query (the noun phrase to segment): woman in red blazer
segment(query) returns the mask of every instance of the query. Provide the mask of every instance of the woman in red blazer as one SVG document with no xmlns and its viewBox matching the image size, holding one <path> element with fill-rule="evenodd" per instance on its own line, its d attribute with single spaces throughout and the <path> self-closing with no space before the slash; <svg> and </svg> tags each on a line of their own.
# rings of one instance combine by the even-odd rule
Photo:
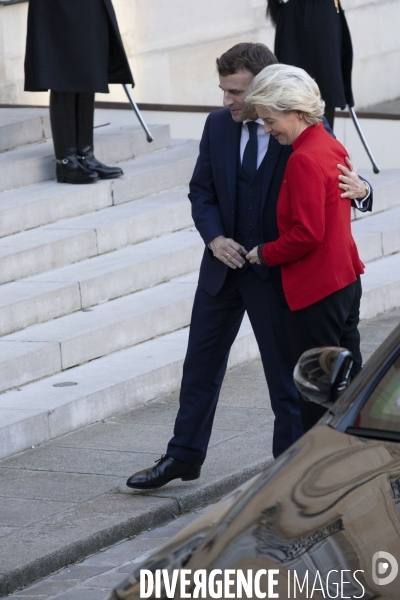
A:
<svg viewBox="0 0 400 600">
<path fill-rule="evenodd" d="M 253 263 L 281 266 L 283 288 L 290 309 L 289 332 L 295 362 L 305 350 L 318 346 L 343 346 L 353 353 L 354 361 L 352 375 L 356 374 L 361 368 L 360 340 L 358 330 L 361 289 L 360 276 L 364 269 L 351 233 L 351 201 L 341 198 L 337 185 L 337 166 L 347 155 L 345 148 L 325 130 L 321 123 L 324 107 L 317 84 L 304 70 L 286 65 L 273 65 L 264 69 L 253 81 L 247 101 L 256 105 L 259 117 L 263 119 L 265 132 L 274 136 L 281 144 L 293 146 L 293 152 L 288 161 L 278 200 L 277 211 L 279 239 L 255 248 L 246 257 Z M 306 432 L 325 412 L 320 406 L 301 401 L 303 425 Z"/>
</svg>

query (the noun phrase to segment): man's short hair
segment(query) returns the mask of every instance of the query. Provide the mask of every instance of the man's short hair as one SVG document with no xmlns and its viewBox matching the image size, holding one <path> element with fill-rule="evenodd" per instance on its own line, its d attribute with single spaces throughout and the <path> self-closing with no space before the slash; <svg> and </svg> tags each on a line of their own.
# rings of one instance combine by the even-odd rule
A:
<svg viewBox="0 0 400 600">
<path fill-rule="evenodd" d="M 268 47 L 260 43 L 238 43 L 216 59 L 217 68 L 219 75 L 224 76 L 231 75 L 244 70 L 248 70 L 255 76 L 267 66 L 278 63 L 278 61 L 274 54 L 270 51 Z"/>
</svg>

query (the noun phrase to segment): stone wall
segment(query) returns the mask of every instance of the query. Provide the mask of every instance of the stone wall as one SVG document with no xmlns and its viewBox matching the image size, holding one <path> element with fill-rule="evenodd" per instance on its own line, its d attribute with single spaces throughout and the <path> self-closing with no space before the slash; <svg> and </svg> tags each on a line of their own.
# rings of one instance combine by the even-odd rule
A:
<svg viewBox="0 0 400 600">
<path fill-rule="evenodd" d="M 215 58 L 232 45 L 240 41 L 262 41 L 273 48 L 274 31 L 272 26 L 265 18 L 265 0 L 157 0 L 113 0 L 125 45 L 136 81 L 135 99 L 140 102 L 184 104 L 219 104 L 221 100 L 215 70 Z M 394 24 L 400 22 L 400 0 L 341 0 L 347 16 L 353 39 L 355 61 L 353 78 L 356 102 L 359 107 L 400 96 L 400 39 Z M 23 62 L 26 28 L 27 3 L 0 7 L 0 104 L 47 104 L 47 94 L 23 93 Z M 120 86 L 112 86 L 110 95 L 99 95 L 99 100 L 126 101 Z"/>
</svg>

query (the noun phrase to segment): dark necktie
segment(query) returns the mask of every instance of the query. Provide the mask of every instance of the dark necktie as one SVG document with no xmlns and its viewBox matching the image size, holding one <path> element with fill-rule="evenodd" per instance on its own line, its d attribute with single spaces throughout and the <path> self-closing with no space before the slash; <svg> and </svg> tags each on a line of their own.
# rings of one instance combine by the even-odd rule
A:
<svg viewBox="0 0 400 600">
<path fill-rule="evenodd" d="M 249 133 L 249 139 L 247 143 L 244 151 L 242 163 L 242 167 L 246 175 L 250 182 L 254 179 L 257 171 L 258 145 L 258 138 L 257 134 L 258 124 L 256 121 L 249 121 L 247 125 Z"/>
</svg>

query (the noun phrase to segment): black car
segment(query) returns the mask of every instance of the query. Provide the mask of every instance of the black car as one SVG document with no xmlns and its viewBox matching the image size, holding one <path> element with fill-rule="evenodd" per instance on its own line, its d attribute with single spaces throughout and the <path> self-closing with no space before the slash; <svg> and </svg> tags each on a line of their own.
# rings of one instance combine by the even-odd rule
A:
<svg viewBox="0 0 400 600">
<path fill-rule="evenodd" d="M 400 599 L 400 576 L 397 571 L 400 560 L 400 325 L 367 362 L 361 373 L 348 386 L 348 378 L 351 356 L 348 351 L 338 348 L 322 348 L 309 351 L 302 356 L 295 370 L 295 380 L 303 396 L 326 406 L 328 411 L 320 422 L 265 470 L 232 493 L 183 530 L 161 549 L 148 558 L 128 580 L 114 591 L 110 599 L 181 598 L 328 598 Z"/>
</svg>

